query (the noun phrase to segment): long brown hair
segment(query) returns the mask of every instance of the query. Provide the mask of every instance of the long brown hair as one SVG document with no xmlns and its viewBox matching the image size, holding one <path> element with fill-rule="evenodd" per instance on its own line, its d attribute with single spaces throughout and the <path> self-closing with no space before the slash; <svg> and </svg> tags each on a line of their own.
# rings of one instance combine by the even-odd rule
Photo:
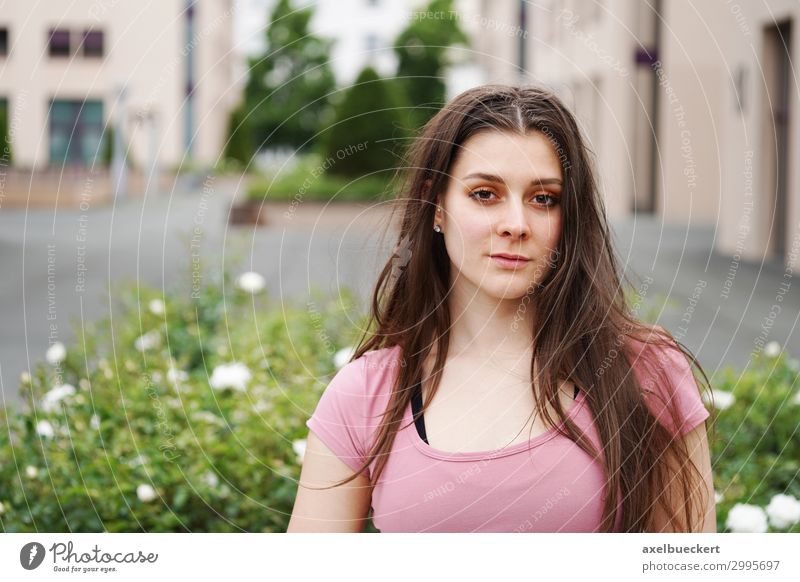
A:
<svg viewBox="0 0 800 582">
<path fill-rule="evenodd" d="M 409 262 L 398 270 L 395 257 L 386 261 L 374 289 L 368 325 L 356 348 L 353 360 L 369 351 L 400 345 L 402 362 L 367 460 L 356 474 L 336 484 L 348 483 L 375 462 L 370 478 L 372 486 L 378 482 L 412 396 L 412 388 L 424 380 L 430 387 L 423 413 L 439 386 L 449 345 L 450 315 L 447 306 L 451 267 L 444 241 L 433 229 L 437 195 L 446 191 L 450 171 L 462 143 L 480 131 L 497 130 L 524 134 L 537 130 L 549 138 L 561 162 L 564 175 L 562 234 L 547 277 L 526 297 L 537 321 L 530 372 L 540 390 L 533 390 L 538 412 L 552 427 L 564 422 L 561 432 L 605 467 L 606 491 L 601 531 L 613 531 L 618 502 L 622 512 L 622 532 L 654 531 L 656 511 L 669 522 L 671 531 L 697 531 L 703 519 L 702 477 L 690 459 L 685 445 L 658 422 L 644 403 L 643 390 L 632 371 L 632 359 L 666 383 L 670 380 L 650 349 L 632 355 L 629 340 L 679 349 L 709 380 L 693 355 L 667 332 L 638 321 L 630 311 L 622 281 L 628 282 L 619 267 L 589 154 L 574 117 L 555 95 L 541 88 L 491 85 L 474 88 L 459 95 L 426 124 L 409 149 L 394 209 L 399 221 L 398 243 Z M 567 417 L 558 397 L 559 380 L 568 379 L 583 391 L 602 444 L 602 451 L 595 450 L 585 434 Z M 423 378 L 423 365 L 435 344 L 435 356 L 430 378 Z M 680 426 L 679 413 L 666 403 L 675 426 Z M 682 491 L 682 499 L 668 498 L 666 491 Z M 547 404 L 555 410 L 557 418 L 551 416 Z"/>
</svg>

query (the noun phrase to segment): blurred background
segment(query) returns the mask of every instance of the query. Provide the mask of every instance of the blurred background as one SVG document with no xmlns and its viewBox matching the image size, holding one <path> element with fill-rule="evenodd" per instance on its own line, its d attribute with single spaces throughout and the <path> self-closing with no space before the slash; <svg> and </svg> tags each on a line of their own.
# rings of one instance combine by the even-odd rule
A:
<svg viewBox="0 0 800 582">
<path fill-rule="evenodd" d="M 0 382 L 6 429 L 0 437 L 0 516 L 5 530 L 146 531 L 282 531 L 288 519 L 302 456 L 306 418 L 360 333 L 378 270 L 398 253 L 389 214 L 396 170 L 417 130 L 448 100 L 467 88 L 486 83 L 537 84 L 552 88 L 574 111 L 592 151 L 635 314 L 665 327 L 697 355 L 715 390 L 704 394 L 720 434 L 713 446 L 721 531 L 792 530 L 800 519 L 798 396 L 800 296 L 794 280 L 800 246 L 799 91 L 793 65 L 800 5 L 786 0 L 747 2 L 727 0 L 428 0 L 167 0 L 145 3 L 100 0 L 36 3 L 6 0 L 0 11 Z M 36 497 L 60 500 L 31 508 Z M 752 512 L 737 519 L 735 505 Z"/>
</svg>

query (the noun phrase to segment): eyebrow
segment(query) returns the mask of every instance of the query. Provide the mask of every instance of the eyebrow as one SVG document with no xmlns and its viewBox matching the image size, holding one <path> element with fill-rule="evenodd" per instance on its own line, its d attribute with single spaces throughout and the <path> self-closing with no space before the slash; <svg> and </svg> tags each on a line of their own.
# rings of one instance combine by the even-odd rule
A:
<svg viewBox="0 0 800 582">
<path fill-rule="evenodd" d="M 480 172 L 475 173 L 471 173 L 463 177 L 462 180 L 473 179 L 480 179 L 501 184 L 505 184 L 504 180 L 500 177 L 496 175 Z M 562 186 L 563 184 L 562 180 L 555 178 L 547 178 L 543 179 L 536 179 L 531 181 L 531 184 L 536 185 L 557 185 Z"/>
</svg>

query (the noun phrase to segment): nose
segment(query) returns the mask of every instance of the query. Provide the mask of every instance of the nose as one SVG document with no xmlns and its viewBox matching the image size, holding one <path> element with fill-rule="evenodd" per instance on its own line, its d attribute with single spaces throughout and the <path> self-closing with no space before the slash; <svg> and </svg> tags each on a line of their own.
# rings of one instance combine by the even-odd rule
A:
<svg viewBox="0 0 800 582">
<path fill-rule="evenodd" d="M 531 233 L 526 214 L 523 200 L 508 196 L 508 202 L 498 224 L 498 232 L 503 237 L 509 237 L 513 239 L 526 239 L 530 237 Z"/>
</svg>

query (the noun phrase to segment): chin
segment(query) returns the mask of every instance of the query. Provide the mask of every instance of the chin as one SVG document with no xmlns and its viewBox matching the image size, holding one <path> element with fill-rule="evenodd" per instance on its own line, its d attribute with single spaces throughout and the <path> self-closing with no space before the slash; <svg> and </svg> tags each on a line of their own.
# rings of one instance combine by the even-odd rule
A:
<svg viewBox="0 0 800 582">
<path fill-rule="evenodd" d="M 532 283 L 528 285 L 523 286 L 519 285 L 512 285 L 507 288 L 501 287 L 486 289 L 484 291 L 487 295 L 498 300 L 504 300 L 508 301 L 513 300 L 520 300 L 530 293 L 534 286 Z"/>
</svg>

